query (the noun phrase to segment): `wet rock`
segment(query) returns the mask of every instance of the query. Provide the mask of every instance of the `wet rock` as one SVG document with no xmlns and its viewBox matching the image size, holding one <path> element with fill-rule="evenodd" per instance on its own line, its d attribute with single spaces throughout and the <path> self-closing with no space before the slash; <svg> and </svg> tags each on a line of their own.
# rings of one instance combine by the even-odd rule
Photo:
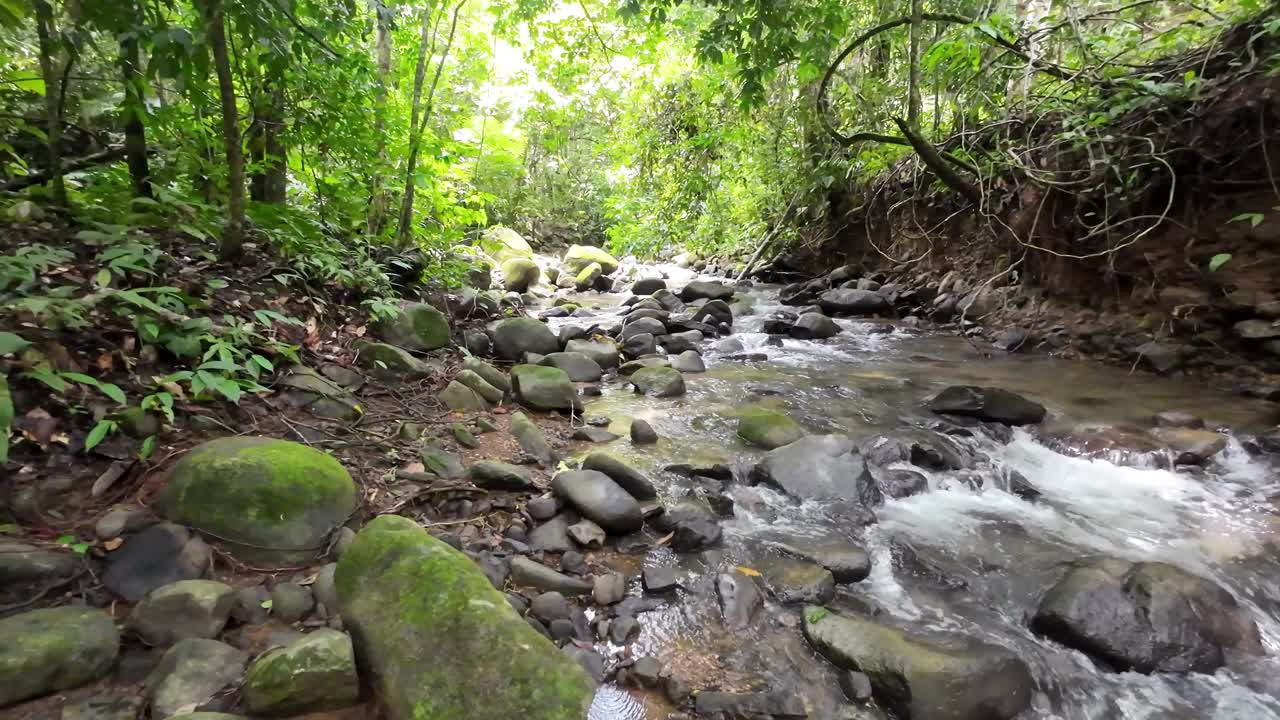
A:
<svg viewBox="0 0 1280 720">
<path fill-rule="evenodd" d="M 591 520 L 585 518 L 568 527 L 567 532 L 570 538 L 579 545 L 589 550 L 598 549 L 603 546 L 607 536 L 603 528 Z"/>
<path fill-rule="evenodd" d="M 821 306 L 824 312 L 833 315 L 873 315 L 891 312 L 892 308 L 885 296 L 877 292 L 857 289 L 834 289 L 822 293 L 818 298 L 817 304 Z"/>
<path fill-rule="evenodd" d="M 634 419 L 631 424 L 630 429 L 630 436 L 633 444 L 642 445 L 653 444 L 657 442 L 659 438 L 656 432 L 648 422 L 641 419 Z"/>
<path fill-rule="evenodd" d="M 529 500 L 526 507 L 531 517 L 536 520 L 543 521 L 552 518 L 561 508 L 562 504 L 557 498 L 550 496 L 544 496 Z"/>
<path fill-rule="evenodd" d="M 623 327 L 620 336 L 624 343 L 624 352 L 626 352 L 627 342 L 630 338 L 640 335 L 650 335 L 656 337 L 667 334 L 666 326 L 658 319 L 642 317 L 634 320 L 629 320 Z"/>
<path fill-rule="evenodd" d="M 809 716 L 802 700 L 793 693 L 786 691 L 778 691 L 755 693 L 733 693 L 702 691 L 695 696 L 695 711 L 699 718 L 748 718 L 752 720 L 803 720 Z"/>
<path fill-rule="evenodd" d="M 85 566 L 84 560 L 77 554 L 67 550 L 35 546 L 0 537 L 0 592 L 11 590 L 20 585 L 43 585 L 72 577 Z"/>
<path fill-rule="evenodd" d="M 830 571 L 836 583 L 855 583 L 867 578 L 871 570 L 871 557 L 863 548 L 851 542 L 838 539 L 812 540 L 805 538 L 797 538 L 791 541 L 778 544 L 779 549 L 785 554 L 806 560 Z"/>
<path fill-rule="evenodd" d="M 658 659 L 653 657 L 643 657 L 636 660 L 628 670 L 629 677 L 637 686 L 647 688 L 656 688 L 661 681 L 662 665 Z"/>
<path fill-rule="evenodd" d="M 584 717 L 592 696 L 592 683 L 578 665 L 528 626 L 466 557 L 430 536 L 411 519 L 384 515 L 367 524 L 339 564 L 336 578 L 343 620 L 357 640 L 359 654 L 367 663 L 379 696 L 392 720 L 435 718 L 492 717 L 552 718 Z M 512 559 L 512 578 L 529 579 L 529 565 L 547 569 L 524 556 Z"/>
<path fill-rule="evenodd" d="M 1162 428 L 1175 428 L 1198 429 L 1204 428 L 1205 424 L 1203 419 L 1193 414 L 1180 411 L 1165 411 L 1154 416 L 1153 421 L 1156 426 Z"/>
<path fill-rule="evenodd" d="M 592 582 L 564 574 L 526 557 L 519 556 L 512 559 L 510 580 L 517 585 L 547 591 L 555 591 L 568 595 L 583 595 L 591 592 L 593 587 Z"/>
<path fill-rule="evenodd" d="M 578 412 L 582 410 L 582 403 L 572 382 L 567 374 L 559 368 L 528 364 L 514 366 L 511 372 L 513 392 L 518 401 L 529 408 L 542 411 L 558 410 Z"/>
<path fill-rule="evenodd" d="M 637 500 L 646 500 L 656 498 L 657 492 L 651 481 L 642 473 L 621 459 L 614 455 L 602 452 L 592 452 L 582 462 L 582 470 L 592 470 L 603 473 L 608 476 Z"/>
<path fill-rule="evenodd" d="M 572 549 L 573 547 L 568 530 L 572 523 L 571 516 L 566 513 L 560 513 L 537 527 L 528 536 L 529 546 L 535 551 L 562 553 Z"/>
<path fill-rule="evenodd" d="M 600 279 L 603 273 L 603 270 L 599 263 L 593 263 L 587 265 L 575 274 L 574 279 L 574 286 L 577 291 L 584 292 L 594 287 Z"/>
<path fill-rule="evenodd" d="M 523 413 L 517 412 L 510 415 L 509 430 L 516 440 L 523 452 L 545 467 L 549 467 L 555 464 L 557 458 L 545 436 L 537 425 Z"/>
<path fill-rule="evenodd" d="M 593 583 L 592 596 L 595 602 L 600 605 L 609 605 L 619 602 L 626 596 L 626 578 L 619 573 L 612 572 L 596 576 Z"/>
<path fill-rule="evenodd" d="M 489 409 L 489 403 L 478 393 L 458 380 L 454 380 L 449 383 L 444 390 L 439 393 L 439 400 L 450 410 L 456 412 L 474 412 L 483 411 Z"/>
<path fill-rule="evenodd" d="M 528 471 L 518 466 L 491 460 L 481 460 L 472 464 L 468 470 L 468 477 L 477 487 L 490 490 L 507 490 L 514 491 L 534 489 L 535 486 Z"/>
<path fill-rule="evenodd" d="M 685 303 L 669 290 L 664 289 L 652 293 L 652 299 L 658 303 L 659 307 L 669 312 L 674 313 L 683 312 L 686 308 Z"/>
<path fill-rule="evenodd" d="M 296 622 L 307 616 L 315 608 L 315 599 L 311 588 L 294 583 L 286 582 L 277 584 L 270 590 L 271 602 L 271 614 L 279 621 L 288 624 Z"/>
<path fill-rule="evenodd" d="M 1135 353 L 1142 362 L 1156 372 L 1162 374 L 1168 374 L 1182 367 L 1186 360 L 1188 350 L 1185 346 L 1158 342 L 1150 342 L 1139 346 L 1135 349 Z"/>
<path fill-rule="evenodd" d="M 621 350 L 624 356 L 630 358 L 639 358 L 657 353 L 657 346 L 655 336 L 649 333 L 638 333 L 627 337 L 623 342 Z"/>
<path fill-rule="evenodd" d="M 871 475 L 880 491 L 886 498 L 901 499 L 921 494 L 929 491 L 928 479 L 922 474 L 912 470 L 897 468 L 885 468 L 880 466 L 873 465 L 869 467 Z"/>
<path fill-rule="evenodd" d="M 217 636 L 225 626 L 237 602 L 236 591 L 226 584 L 207 580 L 184 580 L 153 590 L 129 614 L 128 625 L 147 643 L 154 646 L 166 646 L 186 638 L 211 638 Z"/>
<path fill-rule="evenodd" d="M 187 639 L 179 642 L 167 651 L 145 681 L 146 691 L 151 703 L 153 718 L 167 718 L 194 710 L 221 710 L 227 707 L 229 699 L 224 692 L 239 681 L 248 659 L 248 654 L 223 643 L 207 639 Z"/>
<path fill-rule="evenodd" d="M 512 257 L 502 262 L 500 268 L 503 279 L 503 289 L 509 292 L 523 293 L 527 291 L 538 282 L 541 272 L 537 264 L 528 258 Z"/>
<path fill-rule="evenodd" d="M 509 361 L 520 361 L 526 352 L 546 355 L 560 350 L 559 340 L 544 323 L 532 318 L 518 317 L 499 321 L 493 327 L 494 348 L 498 358 Z"/>
<path fill-rule="evenodd" d="M 843 671 L 837 675 L 837 681 L 846 698 L 858 704 L 865 704 L 871 700 L 873 693 L 870 679 L 864 673 L 853 671 Z"/>
<path fill-rule="evenodd" d="M 1212 673 L 1225 664 L 1230 654 L 1255 655 L 1263 654 L 1258 629 L 1247 609 L 1241 608 L 1229 592 L 1212 582 L 1165 563 L 1152 562 L 1134 563 L 1118 559 L 1096 558 L 1077 563 L 1042 599 L 1031 624 L 1032 630 L 1085 653 L 1116 670 L 1143 672 L 1193 672 Z"/>
<path fill-rule="evenodd" d="M 540 364 L 558 368 L 564 372 L 572 382 L 597 382 L 603 377 L 603 369 L 589 356 L 583 353 L 575 352 L 557 352 L 546 355 Z"/>
<path fill-rule="evenodd" d="M 442 313 L 432 306 L 424 303 L 411 303 L 402 306 L 395 318 L 380 324 L 377 329 L 379 337 L 389 344 L 411 351 L 428 351 L 447 346 L 450 339 L 450 329 L 448 321 Z"/>
<path fill-rule="evenodd" d="M 1047 413 L 1043 406 L 1014 393 L 996 388 L 987 388 L 972 386 L 952 386 L 945 389 L 929 402 L 929 409 L 935 413 L 977 418 L 982 420 L 1010 425 L 1023 425 L 1040 423 Z"/>
<path fill-rule="evenodd" d="M 570 605 L 562 593 L 554 591 L 540 593 L 530 602 L 529 613 L 545 623 L 549 623 L 555 620 L 568 619 L 570 615 Z"/>
<path fill-rule="evenodd" d="M 718 575 L 716 579 L 716 591 L 723 619 L 726 627 L 731 630 L 743 629 L 751 625 L 757 613 L 763 605 L 763 593 L 753 577 L 736 569 Z"/>
<path fill-rule="evenodd" d="M 733 288 L 716 281 L 691 281 L 679 292 L 679 297 L 685 304 L 698 299 L 715 300 L 726 300 L 732 297 L 734 293 Z"/>
<path fill-rule="evenodd" d="M 591 470 L 559 472 L 552 480 L 552 491 L 585 516 L 598 524 L 608 532 L 621 534 L 639 530 L 643 523 L 643 517 L 638 501 L 605 473 Z"/>
<path fill-rule="evenodd" d="M 249 667 L 244 680 L 243 695 L 246 708 L 254 715 L 275 716 L 289 716 L 340 709 L 357 703 L 360 689 L 351 639 L 339 631 L 321 628 L 284 647 L 274 649 L 257 658 Z"/>
<path fill-rule="evenodd" d="M 604 681 L 606 675 L 605 660 L 601 655 L 593 650 L 579 647 L 572 643 L 564 646 L 563 652 L 577 663 L 596 684 Z"/>
<path fill-rule="evenodd" d="M 1014 353 L 1030 349 L 1034 342 L 1034 337 L 1028 329 L 1015 327 L 1003 330 L 995 337 L 993 344 L 996 348 L 1009 353 Z"/>
<path fill-rule="evenodd" d="M 711 520 L 703 519 L 690 519 L 677 522 L 670 545 L 672 550 L 683 553 L 696 552 L 712 547 L 718 546 L 721 542 L 723 533 L 719 524 Z"/>
<path fill-rule="evenodd" d="M 467 350 L 477 356 L 489 356 L 492 352 L 492 341 L 488 334 L 478 330 L 469 330 L 464 332 L 464 344 Z"/>
<path fill-rule="evenodd" d="M 468 370 L 477 375 L 488 385 L 505 393 L 511 390 L 510 379 L 507 374 L 478 358 L 471 356 L 463 358 L 462 368 Z"/>
<path fill-rule="evenodd" d="M 803 612 L 803 632 L 808 641 L 838 668 L 866 673 L 878 701 L 899 715 L 917 720 L 1010 720 L 1029 707 L 1034 684 L 1028 666 L 1007 649 L 959 636 L 923 636 L 860 617 L 835 615 L 822 608 L 808 607 Z"/>
<path fill-rule="evenodd" d="M 357 353 L 357 364 L 375 376 L 390 379 L 399 378 L 410 380 L 428 377 L 433 373 L 433 366 L 415 357 L 405 349 L 389 344 L 360 340 L 353 346 Z"/>
<path fill-rule="evenodd" d="M 85 700 L 70 702 L 63 706 L 60 720 L 137 720 L 140 716 L 145 703 L 142 697 L 93 697 Z"/>
<path fill-rule="evenodd" d="M 881 503 L 881 495 L 870 474 L 863 459 L 856 451 L 852 439 L 839 435 L 818 435 L 803 438 L 766 454 L 763 460 L 752 468 L 750 476 L 753 481 L 772 485 L 798 499 L 851 500 L 869 506 Z"/>
<path fill-rule="evenodd" d="M 596 443 L 608 443 L 621 437 L 616 434 L 600 428 L 590 427 L 574 428 L 572 439 L 582 441 Z"/>
<path fill-rule="evenodd" d="M 789 333 L 794 339 L 809 340 L 828 339 L 838 334 L 843 330 L 833 320 L 820 313 L 806 313 L 801 315 L 789 329 Z"/>
<path fill-rule="evenodd" d="M 698 343 L 702 341 L 703 335 L 698 329 L 681 332 L 676 332 L 657 337 L 656 340 L 667 354 L 676 355 L 691 351 L 696 351 Z"/>
<path fill-rule="evenodd" d="M 696 309 L 690 319 L 695 323 L 704 323 L 716 326 L 723 324 L 732 325 L 733 321 L 733 311 L 729 304 L 723 300 L 711 300 Z"/>
<path fill-rule="evenodd" d="M 334 457 L 303 444 L 258 437 L 229 437 L 207 442 L 190 451 L 173 469 L 158 502 L 166 518 L 209 533 L 229 543 L 228 548 L 245 560 L 267 564 L 285 564 L 310 561 L 326 548 L 332 532 L 346 522 L 357 506 L 356 488 L 349 474 Z"/>
<path fill-rule="evenodd" d="M 761 406 L 755 406 L 742 411 L 739 418 L 737 429 L 737 435 L 749 444 L 763 449 L 771 450 L 787 445 L 805 436 L 803 428 L 786 414 Z"/>
<path fill-rule="evenodd" d="M 120 644 L 119 633 L 110 615 L 100 610 L 74 607 L 61 607 L 48 609 L 32 610 L 0 619 L 0 708 L 20 701 L 83 685 L 105 675 L 116 661 Z"/>
<path fill-rule="evenodd" d="M 664 593 L 675 589 L 678 585 L 675 573 L 675 569 L 669 566 L 648 566 L 643 569 L 642 576 L 642 584 L 646 592 L 655 593 Z"/>
<path fill-rule="evenodd" d="M 139 531 L 156 523 L 157 519 L 149 512 L 143 509 L 135 507 L 118 507 L 109 511 L 100 518 L 95 525 L 95 534 L 99 540 L 110 540 L 125 534 Z"/>
<path fill-rule="evenodd" d="M 646 296 L 651 295 L 655 292 L 667 288 L 666 281 L 660 278 L 643 278 L 636 281 L 631 288 L 631 292 L 637 296 Z"/>
<path fill-rule="evenodd" d="M 337 613 L 338 605 L 335 582 L 336 563 L 328 563 L 319 570 L 312 588 L 317 604 L 317 609 L 324 608 L 326 616 L 332 616 Z"/>
<path fill-rule="evenodd" d="M 682 373 L 692 373 L 694 374 L 706 372 L 706 368 L 705 364 L 700 353 L 691 349 L 669 358 L 670 366 L 674 369 Z"/>
<path fill-rule="evenodd" d="M 1238 322 L 1232 328 L 1234 334 L 1243 340 L 1258 341 L 1280 338 L 1280 322 L 1256 319 L 1251 319 Z"/>
<path fill-rule="evenodd" d="M 1153 435 L 1172 449 L 1177 455 L 1176 462 L 1180 464 L 1201 464 L 1227 447 L 1227 438 L 1213 431 L 1184 428 L 1161 428 L 1153 431 Z"/>
<path fill-rule="evenodd" d="M 488 404 L 497 404 L 501 402 L 506 394 L 504 390 L 491 384 L 476 372 L 468 369 L 463 369 L 454 377 L 455 381 L 467 387 L 483 398 Z M 477 405 L 472 402 L 466 402 L 471 409 Z"/>
<path fill-rule="evenodd" d="M 670 367 L 670 360 L 666 357 L 658 355 L 649 355 L 624 363 L 619 369 L 619 374 L 623 376 L 628 376 L 640 370 L 648 368 L 666 368 Z"/>
<path fill-rule="evenodd" d="M 670 367 L 651 367 L 636 371 L 630 376 L 630 380 L 637 393 L 647 396 L 661 398 L 681 396 L 685 394 L 685 382 L 680 372 Z"/>
<path fill-rule="evenodd" d="M 835 588 L 835 581 L 832 573 L 821 566 L 813 563 L 785 558 L 770 558 L 765 565 L 763 572 L 766 584 L 771 594 L 782 604 L 826 604 L 834 598 Z"/>
<path fill-rule="evenodd" d="M 263 585 L 250 586 L 236 589 L 236 601 L 231 611 L 231 618 L 242 624 L 249 625 L 260 625 L 268 622 L 270 615 L 270 593 Z"/>
<path fill-rule="evenodd" d="M 625 645 L 636 639 L 639 635 L 641 631 L 641 627 L 638 621 L 634 617 L 627 615 L 621 615 L 612 621 L 609 627 L 609 639 L 616 645 Z"/>
<path fill-rule="evenodd" d="M 582 354 L 594 361 L 598 367 L 606 370 L 617 367 L 620 361 L 620 352 L 618 346 L 611 340 L 601 338 L 599 339 L 572 339 L 567 341 L 565 345 L 565 352 Z"/>
<path fill-rule="evenodd" d="M 590 573 L 590 568 L 584 556 L 576 550 L 569 550 L 562 554 L 560 561 L 560 571 L 573 575 L 586 575 Z"/>
</svg>

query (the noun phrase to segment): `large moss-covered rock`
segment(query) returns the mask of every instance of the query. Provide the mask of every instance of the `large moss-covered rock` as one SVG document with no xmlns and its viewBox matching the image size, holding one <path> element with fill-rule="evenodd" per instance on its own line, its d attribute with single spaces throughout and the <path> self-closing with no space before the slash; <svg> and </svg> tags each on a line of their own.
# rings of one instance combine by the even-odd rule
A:
<svg viewBox="0 0 1280 720">
<path fill-rule="evenodd" d="M 357 492 L 351 477 L 338 461 L 323 452 L 298 443 L 259 437 L 227 437 L 207 442 L 193 449 L 173 468 L 169 481 L 162 491 L 159 504 L 166 518 L 208 533 L 231 544 L 229 549 L 244 559 L 268 563 L 295 563 L 312 559 L 326 548 L 330 534 L 343 525 L 357 506 Z"/>
<path fill-rule="evenodd" d="M 218 700 L 227 696 L 227 691 L 239 682 L 249 657 L 246 652 L 215 640 L 191 638 L 180 641 L 167 651 L 146 678 L 145 686 L 151 705 L 151 717 L 157 720 L 195 709 L 223 709 L 228 705 Z"/>
<path fill-rule="evenodd" d="M 537 284 L 541 272 L 537 264 L 530 259 L 519 257 L 515 257 L 505 260 L 501 265 L 504 287 L 507 291 L 522 293 Z"/>
<path fill-rule="evenodd" d="M 647 367 L 631 373 L 631 382 L 637 392 L 647 396 L 663 398 L 679 396 L 685 394 L 685 384 L 681 372 L 669 367 Z"/>
<path fill-rule="evenodd" d="M 575 387 L 568 375 L 558 367 L 535 365 L 517 365 L 512 370 L 513 389 L 516 399 L 522 404 L 532 409 L 544 411 L 557 410 L 582 410 L 582 404 Z"/>
<path fill-rule="evenodd" d="M 1009 650 L 961 636 L 923 636 L 877 622 L 869 618 L 837 615 L 812 605 L 803 612 L 803 633 L 810 643 L 839 668 L 865 673 L 870 679 L 876 699 L 901 717 L 916 720 L 1011 720 L 1028 707 L 1034 684 L 1027 665 Z"/>
<path fill-rule="evenodd" d="M 544 355 L 556 352 L 560 349 L 559 341 L 546 324 L 533 318 L 519 317 L 500 321 L 494 325 L 494 349 L 499 358 L 510 361 L 520 361 L 526 352 Z"/>
<path fill-rule="evenodd" d="M 602 369 L 616 368 L 620 361 L 620 352 L 616 343 L 611 339 L 601 337 L 593 339 L 570 339 L 565 346 L 565 351 L 583 354 L 590 358 Z"/>
<path fill-rule="evenodd" d="M 473 370 L 463 369 L 455 377 L 455 381 L 469 388 L 479 395 L 488 403 L 496 404 L 501 402 L 505 394 L 503 390 L 492 385 Z"/>
<path fill-rule="evenodd" d="M 421 379 L 429 376 L 433 369 L 431 365 L 417 358 L 402 348 L 389 344 L 360 340 L 353 345 L 357 353 L 358 366 L 369 370 L 376 376 L 386 378 L 402 378 L 408 380 Z"/>
<path fill-rule="evenodd" d="M 488 409 L 489 405 L 485 398 L 476 391 L 456 378 L 439 394 L 439 398 L 451 411 L 462 412 L 482 411 Z"/>
<path fill-rule="evenodd" d="M 795 442 L 805 435 L 803 428 L 786 414 L 764 407 L 757 406 L 741 411 L 737 429 L 738 436 L 751 445 L 770 450 Z"/>
<path fill-rule="evenodd" d="M 576 276 L 584 269 L 593 263 L 599 264 L 603 274 L 609 275 L 616 271 L 620 266 L 619 262 L 603 249 L 591 246 L 572 245 L 566 253 L 563 259 L 564 268 L 571 275 Z"/>
<path fill-rule="evenodd" d="M 411 303 L 402 307 L 396 317 L 381 324 L 378 329 L 382 339 L 391 344 L 412 351 L 428 351 L 447 346 L 450 338 L 450 326 L 445 316 L 433 306 L 423 303 Z"/>
<path fill-rule="evenodd" d="M 29 611 L 0 620 L 0 707 L 61 690 L 77 687 L 101 677 L 111 668 L 119 652 L 120 636 L 112 618 L 101 610 L 69 607 Z"/>
<path fill-rule="evenodd" d="M 467 356 L 462 363 L 462 367 L 475 373 L 491 386 L 497 388 L 505 393 L 511 391 L 510 379 L 505 373 L 480 359 L 473 356 Z"/>
<path fill-rule="evenodd" d="M 351 639 L 344 633 L 329 629 L 319 629 L 286 646 L 274 649 L 257 658 L 249 667 L 245 677 L 243 693 L 246 707 L 252 715 L 287 716 L 338 709 L 352 705 L 358 700 L 359 684 Z"/>
<path fill-rule="evenodd" d="M 575 289 L 581 292 L 591 289 L 599 280 L 604 271 L 598 262 L 592 262 L 575 274 Z"/>
<path fill-rule="evenodd" d="M 480 242 L 482 249 L 500 263 L 511 258 L 532 258 L 533 252 L 531 247 L 528 243 L 518 232 L 506 227 L 493 227 L 485 232 Z"/>
<path fill-rule="evenodd" d="M 460 718 L 519 718 L 523 720 L 582 720 L 593 696 L 592 682 L 577 664 L 524 621 L 468 557 L 430 536 L 412 520 L 397 516 L 381 516 L 365 527 L 338 563 L 336 581 L 342 618 L 352 633 L 362 665 L 368 669 L 391 720 L 456 720 Z"/>
<path fill-rule="evenodd" d="M 153 646 L 166 646 L 187 638 L 214 638 L 223 630 L 236 603 L 236 591 L 226 584 L 210 580 L 183 580 L 155 589 L 135 606 L 130 614 L 128 624 L 144 641 Z"/>
</svg>

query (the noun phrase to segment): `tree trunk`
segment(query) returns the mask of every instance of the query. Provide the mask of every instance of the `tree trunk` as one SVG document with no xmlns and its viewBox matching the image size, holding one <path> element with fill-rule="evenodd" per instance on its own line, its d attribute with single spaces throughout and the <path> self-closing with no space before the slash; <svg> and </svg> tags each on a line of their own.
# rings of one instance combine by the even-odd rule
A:
<svg viewBox="0 0 1280 720">
<path fill-rule="evenodd" d="M 921 5 L 923 0 L 911 0 L 911 20 L 909 28 L 909 92 L 907 122 L 914 128 L 918 128 L 921 105 L 920 78 L 920 38 L 923 22 Z"/>
<path fill-rule="evenodd" d="M 153 197 L 147 150 L 144 119 L 146 115 L 144 79 L 140 69 L 140 59 L 137 33 L 143 24 L 135 3 L 131 3 L 128 10 L 133 20 L 130 27 L 121 34 L 119 60 L 125 92 L 123 107 L 125 138 L 124 147 L 135 196 L 148 198 Z"/>
<path fill-rule="evenodd" d="M 424 12 L 419 50 L 415 72 L 410 128 L 410 147 L 406 163 L 405 184 L 397 226 L 396 237 L 399 244 L 407 244 L 410 234 L 414 198 L 416 165 L 419 135 L 417 129 L 421 107 L 421 98 L 429 52 L 433 49 L 435 32 L 431 24 L 432 8 L 428 7 Z M 443 13 L 435 14 L 437 27 Z"/>
<path fill-rule="evenodd" d="M 222 119 L 222 128 L 228 172 L 227 205 L 227 221 L 224 227 L 219 252 L 224 261 L 237 261 L 242 253 L 245 205 L 244 160 L 240 137 L 238 113 L 227 48 L 222 0 L 199 0 L 207 23 L 207 32 L 218 82 Z"/>
<path fill-rule="evenodd" d="M 54 68 L 53 21 L 53 8 L 47 0 L 34 0 L 37 22 L 37 30 L 39 43 L 41 72 L 45 85 L 44 95 L 47 118 L 47 146 L 49 170 L 49 185 L 53 202 L 60 206 L 66 206 L 67 200 L 62 164 L 61 135 L 62 121 L 59 98 L 62 94 L 60 90 L 60 80 Z"/>
<path fill-rule="evenodd" d="M 374 128 L 377 145 L 376 162 L 372 172 L 370 199 L 367 220 L 367 231 L 369 235 L 379 235 L 385 225 L 388 200 L 386 193 L 384 172 L 387 166 L 386 134 L 385 130 L 389 81 L 391 68 L 391 38 L 390 13 L 382 0 L 369 0 L 375 16 L 376 35 L 375 46 L 377 69 L 377 87 L 375 93 L 375 107 Z"/>
</svg>

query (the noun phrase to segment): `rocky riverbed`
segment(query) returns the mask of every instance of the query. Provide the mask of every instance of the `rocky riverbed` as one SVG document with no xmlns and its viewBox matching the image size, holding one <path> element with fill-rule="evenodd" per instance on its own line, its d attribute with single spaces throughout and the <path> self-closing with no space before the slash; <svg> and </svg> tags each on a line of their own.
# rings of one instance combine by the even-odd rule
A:
<svg viewBox="0 0 1280 720">
<path fill-rule="evenodd" d="M 498 273 L 510 293 L 465 295 L 463 313 L 486 320 L 461 329 L 429 304 L 414 305 L 361 348 L 365 374 L 394 379 L 429 376 L 432 359 L 454 341 L 470 351 L 439 394 L 452 413 L 447 436 L 423 444 L 421 463 L 396 473 L 412 483 L 394 513 L 371 519 L 350 469 L 317 449 L 279 439 L 235 437 L 207 441 L 172 466 L 150 509 L 121 509 L 101 518 L 98 535 L 118 542 L 101 562 L 40 545 L 8 541 L 0 558 L 6 593 L 20 599 L 0 622 L 0 707 L 23 715 L 74 718 L 170 718 L 207 710 L 262 718 L 336 711 L 414 719 L 490 718 L 628 720 L 675 718 L 992 720 L 1020 718 L 1280 718 L 1280 558 L 1277 554 L 1280 441 L 1277 406 L 1194 383 L 1035 354 L 1001 352 L 934 323 L 936 296 L 843 270 L 817 284 L 785 287 L 734 283 L 677 266 L 630 266 L 589 247 L 546 259 L 513 245 Z M 22 609 L 36 588 L 86 571 L 101 575 L 102 591 L 84 606 Z M 338 415 L 358 401 L 349 384 L 295 372 L 293 389 Z M 423 520 L 413 503 L 444 493 L 456 520 Z"/>
</svg>

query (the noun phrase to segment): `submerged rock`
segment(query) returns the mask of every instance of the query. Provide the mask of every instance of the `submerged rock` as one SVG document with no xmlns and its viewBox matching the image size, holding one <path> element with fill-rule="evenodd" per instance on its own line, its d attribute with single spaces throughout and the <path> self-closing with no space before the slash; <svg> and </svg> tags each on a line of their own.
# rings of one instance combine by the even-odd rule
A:
<svg viewBox="0 0 1280 720">
<path fill-rule="evenodd" d="M 740 570 L 736 569 L 718 575 L 716 579 L 716 591 L 723 619 L 726 627 L 731 630 L 743 629 L 751 625 L 754 621 L 757 613 L 763 605 L 763 593 L 755 578 Z"/>
<path fill-rule="evenodd" d="M 638 370 L 631 374 L 630 380 L 637 392 L 647 396 L 662 398 L 679 396 L 685 394 L 685 385 L 683 377 L 679 371 L 669 367 L 649 367 Z"/>
<path fill-rule="evenodd" d="M 824 604 L 830 602 L 835 596 L 835 581 L 832 573 L 825 568 L 814 563 L 786 558 L 771 558 L 765 563 L 764 576 L 770 591 L 777 601 L 783 604 Z"/>
<path fill-rule="evenodd" d="M 101 610 L 71 607 L 27 611 L 0 620 L 0 708 L 20 701 L 83 685 L 105 675 L 115 662 L 119 652 L 120 636 L 111 616 Z"/>
<path fill-rule="evenodd" d="M 914 720 L 1011 720 L 1029 706 L 1034 684 L 1028 666 L 1008 649 L 959 636 L 924 636 L 879 623 L 868 618 L 838 615 L 817 607 L 807 607 L 803 613 L 803 635 L 830 661 L 841 669 L 862 671 L 870 680 L 877 700 L 902 717 Z"/>
<path fill-rule="evenodd" d="M 766 407 L 758 406 L 742 410 L 737 427 L 737 435 L 749 444 L 767 450 L 771 450 L 787 445 L 805 436 L 804 429 L 788 415 Z"/>
<path fill-rule="evenodd" d="M 841 435 L 818 435 L 806 437 L 767 453 L 762 461 L 754 466 L 750 475 L 752 480 L 773 485 L 797 499 L 838 500 L 852 500 L 867 506 L 878 505 L 882 500 L 880 492 L 872 478 L 863 459 L 857 452 L 851 439 Z"/>
<path fill-rule="evenodd" d="M 526 623 L 466 556 L 430 536 L 411 519 L 382 515 L 365 527 L 339 563 L 336 579 L 343 621 L 351 629 L 356 645 L 391 720 L 453 720 L 466 717 L 518 717 L 524 720 L 562 720 L 585 717 L 593 692 L 593 682 L 576 663 Z"/>
<path fill-rule="evenodd" d="M 207 442 L 190 451 L 174 468 L 158 502 L 167 518 L 223 539 L 239 557 L 256 562 L 286 564 L 311 560 L 326 548 L 331 534 L 345 523 L 358 506 L 354 481 L 340 463 L 328 454 L 298 443 L 259 437 L 228 437 Z"/>
<path fill-rule="evenodd" d="M 1117 670 L 1143 672 L 1213 672 L 1225 664 L 1230 654 L 1262 655 L 1260 633 L 1248 610 L 1240 607 L 1228 591 L 1214 583 L 1165 563 L 1153 562 L 1131 563 L 1125 560 L 1101 558 L 1078 563 L 1042 598 L 1031 625 L 1033 630 L 1089 655 Z"/>
<path fill-rule="evenodd" d="M 800 558 L 816 564 L 830 571 L 836 583 L 851 583 L 858 582 L 869 576 L 871 569 L 871 558 L 865 549 L 851 542 L 839 539 L 813 540 L 801 536 L 790 541 L 778 544 L 778 548 L 785 554 Z"/>
<path fill-rule="evenodd" d="M 1025 425 L 1040 423 L 1047 414 L 1044 406 L 1006 390 L 973 386 L 952 386 L 945 389 L 929 402 L 929 409 L 935 413 L 977 418 L 982 420 L 1010 425 Z"/>
</svg>

